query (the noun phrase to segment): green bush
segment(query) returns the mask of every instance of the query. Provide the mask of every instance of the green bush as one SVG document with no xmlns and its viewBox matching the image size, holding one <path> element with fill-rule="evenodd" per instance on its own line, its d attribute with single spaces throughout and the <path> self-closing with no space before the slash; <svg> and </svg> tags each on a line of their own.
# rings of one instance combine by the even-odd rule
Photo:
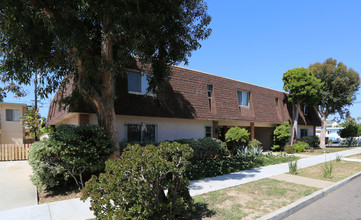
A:
<svg viewBox="0 0 361 220">
<path fill-rule="evenodd" d="M 249 139 L 250 133 L 245 128 L 233 127 L 227 131 L 225 137 L 227 144 L 227 146 L 232 155 L 236 155 L 238 150 L 241 150 L 248 141 Z"/>
<path fill-rule="evenodd" d="M 289 169 L 289 173 L 296 175 L 298 174 L 298 161 L 296 160 L 297 161 L 292 161 L 288 163 Z"/>
<path fill-rule="evenodd" d="M 221 156 L 225 156 L 229 155 L 229 152 L 226 146 L 226 143 L 222 142 L 221 140 L 209 137 L 204 137 L 206 138 L 201 138 L 185 139 L 173 140 L 176 142 L 183 144 L 188 144 L 193 150 L 193 156 L 190 160 L 195 160 L 210 159 L 215 158 Z"/>
<path fill-rule="evenodd" d="M 250 155 L 246 157 L 241 155 L 230 157 L 193 161 L 191 165 L 187 169 L 187 177 L 191 180 L 197 180 L 231 173 L 256 167 L 264 166 L 282 163 L 293 161 L 300 158 L 293 156 L 269 155 L 260 155 L 256 157 Z"/>
<path fill-rule="evenodd" d="M 301 141 L 306 142 L 309 146 L 310 147 L 316 148 L 319 147 L 320 141 L 318 136 L 305 136 L 301 138 Z"/>
<path fill-rule="evenodd" d="M 290 145 L 286 145 L 285 150 L 286 153 L 291 154 L 295 153 L 295 151 L 294 147 Z"/>
<path fill-rule="evenodd" d="M 31 178 L 34 184 L 38 186 L 41 189 L 53 187 L 65 182 L 71 176 L 80 189 L 84 187 L 84 175 L 87 175 L 103 171 L 105 166 L 105 162 L 113 151 L 114 152 L 115 148 L 108 136 L 101 127 L 94 125 L 83 125 L 79 126 L 69 125 L 59 125 L 55 132 L 50 133 L 49 138 L 33 144 L 30 153 L 30 157 L 29 161 L 34 171 Z"/>
<path fill-rule="evenodd" d="M 273 133 L 273 145 L 276 146 L 280 146 L 276 148 L 272 148 L 273 151 L 279 150 L 279 151 L 283 150 L 285 145 L 289 140 L 291 136 L 290 131 L 289 121 L 285 121 L 283 124 L 276 127 Z"/>
<path fill-rule="evenodd" d="M 304 152 L 306 148 L 307 150 L 309 147 L 309 145 L 305 142 L 299 141 L 298 143 L 293 145 L 294 150 L 298 153 Z"/>
<path fill-rule="evenodd" d="M 280 145 L 273 145 L 271 148 L 272 151 L 281 151 L 281 149 Z"/>
<path fill-rule="evenodd" d="M 83 192 L 82 201 L 91 198 L 91 207 L 97 219 L 175 219 L 187 212 L 193 207 L 192 202 L 193 202 L 188 190 L 189 181 L 185 176 L 186 167 L 189 165 L 188 159 L 190 159 L 193 151 L 188 145 L 184 145 L 174 142 L 175 143 L 163 142 L 158 146 L 150 145 L 143 147 L 136 145 L 128 146 L 124 151 L 120 159 L 106 161 L 106 172 L 99 175 L 99 177 L 94 176 L 87 182 Z M 167 193 L 163 190 L 167 188 Z"/>
<path fill-rule="evenodd" d="M 255 139 L 254 139 L 250 141 L 249 140 L 248 147 L 253 148 L 257 148 L 258 149 L 262 148 L 262 143 L 259 141 Z"/>
</svg>

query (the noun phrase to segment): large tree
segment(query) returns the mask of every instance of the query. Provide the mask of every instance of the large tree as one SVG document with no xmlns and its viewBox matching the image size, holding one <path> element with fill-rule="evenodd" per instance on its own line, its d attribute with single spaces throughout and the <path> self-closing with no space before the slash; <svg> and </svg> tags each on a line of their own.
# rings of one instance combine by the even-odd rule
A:
<svg viewBox="0 0 361 220">
<path fill-rule="evenodd" d="M 351 117 L 347 117 L 345 121 L 342 125 L 344 128 L 340 131 L 340 135 L 342 138 L 346 138 L 347 145 L 350 146 L 352 145 L 355 137 L 357 137 L 361 136 L 361 125 L 357 123 L 355 119 Z"/>
<path fill-rule="evenodd" d="M 291 146 L 295 138 L 297 138 L 297 134 L 298 120 L 299 115 L 300 105 L 312 105 L 317 103 L 318 97 L 322 84 L 319 79 L 317 79 L 308 69 L 301 67 L 303 68 L 295 68 L 288 71 L 283 75 L 283 79 L 284 85 L 283 89 L 289 93 L 288 101 L 292 103 L 292 117 L 291 140 Z"/>
<path fill-rule="evenodd" d="M 41 97 L 45 97 L 59 87 L 71 81 L 82 96 L 91 102 L 96 111 L 99 123 L 112 137 L 115 143 L 119 143 L 114 106 L 116 82 L 116 77 L 126 77 L 127 68 L 134 59 L 147 66 L 147 70 L 150 88 L 156 95 L 160 91 L 161 87 L 171 74 L 170 66 L 182 62 L 186 63 L 192 51 L 201 47 L 199 41 L 207 38 L 210 34 L 211 30 L 207 27 L 211 19 L 207 12 L 207 7 L 203 0 L 78 0 L 53 1 L 26 0 L 2 0 L 0 7 L 0 53 L 1 61 L 0 68 L 2 81 L 24 85 L 30 84 L 32 76 L 36 71 L 40 77 L 38 88 L 38 92 Z"/>
<path fill-rule="evenodd" d="M 320 148 L 325 148 L 326 126 L 326 120 L 329 115 L 333 114 L 338 113 L 342 116 L 345 112 L 345 107 L 351 105 L 359 88 L 360 82 L 360 77 L 358 73 L 353 69 L 349 68 L 341 62 L 337 63 L 337 60 L 330 58 L 323 63 L 317 63 L 310 65 L 309 70 L 319 79 L 323 82 L 320 95 L 319 103 L 316 109 L 319 114 L 321 118 Z"/>
</svg>

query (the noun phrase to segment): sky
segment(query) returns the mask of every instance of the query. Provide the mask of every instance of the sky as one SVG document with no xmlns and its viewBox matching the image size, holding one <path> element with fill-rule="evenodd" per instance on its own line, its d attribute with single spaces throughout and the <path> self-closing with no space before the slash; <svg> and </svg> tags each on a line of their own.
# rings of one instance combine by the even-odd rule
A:
<svg viewBox="0 0 361 220">
<path fill-rule="evenodd" d="M 315 1 L 247 0 L 208 0 L 208 13 L 212 18 L 210 26 L 212 32 L 209 38 L 201 42 L 202 47 L 193 53 L 189 60 L 189 64 L 185 67 L 277 90 L 283 91 L 282 75 L 288 70 L 298 67 L 307 67 L 314 62 L 323 62 L 330 57 L 342 62 L 348 67 L 352 68 L 361 74 L 361 1 L 355 0 L 334 1 L 330 0 L 324 1 L 319 0 Z M 16 100 L 10 93 L 4 101 L 31 104 L 34 99 L 33 88 L 28 86 L 29 96 Z M 40 111 L 41 115 L 46 117 L 52 96 L 42 101 Z M 351 117 L 361 117 L 361 102 L 350 107 Z M 361 100 L 361 94 L 358 93 L 356 102 Z"/>
</svg>

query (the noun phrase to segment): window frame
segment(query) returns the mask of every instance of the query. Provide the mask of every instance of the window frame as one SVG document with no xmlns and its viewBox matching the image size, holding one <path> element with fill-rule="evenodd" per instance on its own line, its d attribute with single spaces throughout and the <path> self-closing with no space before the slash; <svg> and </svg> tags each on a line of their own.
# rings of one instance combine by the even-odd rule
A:
<svg viewBox="0 0 361 220">
<path fill-rule="evenodd" d="M 207 84 L 207 95 L 209 104 L 209 108 L 212 109 L 212 103 L 213 89 L 213 85 L 211 84 Z"/>
<path fill-rule="evenodd" d="M 147 73 L 139 72 L 141 71 L 131 70 L 127 70 L 127 78 L 128 94 L 143 95 L 145 95 L 154 96 L 154 95 L 151 91 L 147 92 L 147 90 L 149 86 L 149 82 L 147 78 Z M 136 91 L 130 91 L 129 88 L 129 82 L 128 73 L 130 72 L 135 73 L 140 75 L 140 81 L 139 79 L 140 87 L 140 92 Z M 147 88 L 144 88 L 145 86 L 143 82 L 146 81 L 147 81 Z"/>
<path fill-rule="evenodd" d="M 205 137 L 213 137 L 213 133 L 212 130 L 213 132 L 212 126 L 205 126 Z M 207 131 L 207 128 L 210 128 L 210 131 Z M 210 136 L 207 136 L 207 134 L 210 134 Z"/>
<path fill-rule="evenodd" d="M 250 91 L 241 90 L 237 90 L 237 98 L 238 106 L 241 107 L 248 107 L 249 109 L 250 105 Z M 246 93 L 247 93 L 247 105 L 243 105 L 243 94 Z M 240 103 L 239 94 L 241 94 L 241 105 Z"/>
<path fill-rule="evenodd" d="M 300 131 L 300 136 L 301 138 L 307 136 L 308 136 L 308 129 L 306 128 L 301 128 Z M 306 134 L 307 135 L 304 135 L 304 131 Z"/>
<path fill-rule="evenodd" d="M 22 115 L 21 110 L 19 109 L 12 109 L 8 108 L 10 109 L 5 109 L 5 121 L 10 122 L 20 122 L 20 118 Z M 11 120 L 8 120 L 8 111 L 11 111 Z M 15 119 L 16 115 L 15 112 L 18 112 L 19 116 L 18 120 Z"/>
<path fill-rule="evenodd" d="M 140 128 L 140 141 L 136 140 L 131 140 L 131 142 L 138 142 L 142 143 L 153 142 L 157 142 L 158 140 L 158 125 L 154 123 L 146 123 L 142 122 L 138 123 L 134 123 L 130 122 L 131 123 L 126 123 L 124 124 L 125 128 L 126 136 L 126 140 L 129 141 L 129 126 L 136 126 Z M 154 140 L 146 141 L 144 141 L 144 134 L 142 128 L 144 126 L 154 126 L 154 132 L 153 137 L 154 135 Z"/>
</svg>

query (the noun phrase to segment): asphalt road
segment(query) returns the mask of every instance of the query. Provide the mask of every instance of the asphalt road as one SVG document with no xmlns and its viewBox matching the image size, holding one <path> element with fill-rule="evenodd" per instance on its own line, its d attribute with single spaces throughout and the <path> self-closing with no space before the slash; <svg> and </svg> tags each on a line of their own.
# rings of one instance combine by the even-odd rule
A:
<svg viewBox="0 0 361 220">
<path fill-rule="evenodd" d="M 330 193 L 321 199 L 300 210 L 289 217 L 285 218 L 287 220 L 303 220 L 308 219 L 323 220 L 361 220 L 361 176 L 346 184 L 335 191 Z"/>
</svg>

